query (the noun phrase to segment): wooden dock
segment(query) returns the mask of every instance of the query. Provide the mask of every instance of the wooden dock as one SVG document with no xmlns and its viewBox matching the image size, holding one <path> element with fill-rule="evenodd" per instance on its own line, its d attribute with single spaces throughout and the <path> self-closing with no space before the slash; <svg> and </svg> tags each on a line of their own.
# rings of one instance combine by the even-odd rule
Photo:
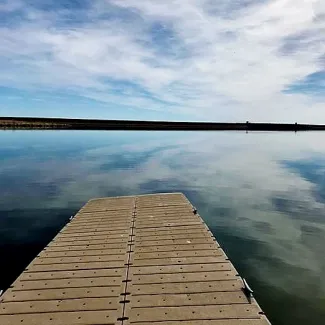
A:
<svg viewBox="0 0 325 325">
<path fill-rule="evenodd" d="M 190 325 L 268 325 L 268 321 L 254 299 L 245 294 L 244 284 L 231 263 L 199 215 L 184 195 L 178 193 L 96 199 L 88 202 L 31 263 L 0 299 L 0 325 L 102 325 L 106 324 L 167 325 L 185 324 Z"/>
</svg>

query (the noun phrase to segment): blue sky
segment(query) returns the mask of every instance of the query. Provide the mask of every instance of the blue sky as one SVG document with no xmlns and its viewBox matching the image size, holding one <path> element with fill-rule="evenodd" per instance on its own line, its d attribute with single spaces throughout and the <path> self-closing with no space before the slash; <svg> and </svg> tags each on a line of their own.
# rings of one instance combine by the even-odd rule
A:
<svg viewBox="0 0 325 325">
<path fill-rule="evenodd" d="M 325 123 L 325 2 L 321 0 L 308 1 L 304 0 L 170 0 L 166 1 L 150 0 L 0 0 L 0 115 L 11 116 L 55 116 L 59 117 L 191 120 L 299 122 Z"/>
</svg>

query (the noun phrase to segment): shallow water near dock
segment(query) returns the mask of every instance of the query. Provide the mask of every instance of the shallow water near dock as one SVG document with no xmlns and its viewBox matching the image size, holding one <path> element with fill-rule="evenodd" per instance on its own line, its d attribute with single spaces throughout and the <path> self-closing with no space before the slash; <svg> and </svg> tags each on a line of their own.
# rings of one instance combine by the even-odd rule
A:
<svg viewBox="0 0 325 325">
<path fill-rule="evenodd" d="M 98 197 L 168 192 L 183 192 L 195 206 L 241 275 L 245 277 L 254 291 L 257 300 L 273 325 L 323 324 L 325 317 L 325 166 L 325 133 L 289 133 L 197 132 L 29 131 L 0 131 L 0 260 L 0 289 L 6 289 L 33 259 L 67 222 L 89 199 Z"/>
</svg>

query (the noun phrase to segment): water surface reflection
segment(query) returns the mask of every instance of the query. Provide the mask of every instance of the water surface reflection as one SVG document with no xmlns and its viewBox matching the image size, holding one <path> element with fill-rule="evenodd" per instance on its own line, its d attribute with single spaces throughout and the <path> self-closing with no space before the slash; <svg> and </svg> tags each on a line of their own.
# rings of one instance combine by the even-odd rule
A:
<svg viewBox="0 0 325 325">
<path fill-rule="evenodd" d="M 271 133 L 183 132 L 135 132 L 17 131 L 0 133 L 0 257 L 7 267 L 0 269 L 0 288 L 6 288 L 29 262 L 67 221 L 68 217 L 90 198 L 104 196 L 181 191 L 195 204 L 217 238 L 242 275 L 246 277 L 255 290 L 257 298 L 273 324 L 322 324 L 325 316 L 325 260 L 323 252 L 325 245 L 325 134 L 315 133 Z"/>
</svg>

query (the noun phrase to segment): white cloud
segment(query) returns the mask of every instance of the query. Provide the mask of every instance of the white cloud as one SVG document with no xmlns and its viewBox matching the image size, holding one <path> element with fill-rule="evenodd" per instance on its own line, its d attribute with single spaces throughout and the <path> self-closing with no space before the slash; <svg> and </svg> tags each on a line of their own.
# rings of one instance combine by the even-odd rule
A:
<svg viewBox="0 0 325 325">
<path fill-rule="evenodd" d="M 314 122 L 325 122 L 323 110 L 325 96 L 314 97 L 306 94 L 284 94 L 288 86 L 324 68 L 322 61 L 325 51 L 325 6 L 323 1 L 290 0 L 237 2 L 226 0 L 216 2 L 205 0 L 176 0 L 162 1 L 136 0 L 112 0 L 108 1 L 94 1 L 91 6 L 79 10 L 61 8 L 45 12 L 34 7 L 22 7 L 19 1 L 5 2 L 0 8 L 0 12 L 20 13 L 19 19 L 12 15 L 9 26 L 0 26 L 0 64 L 1 70 L 0 85 L 22 88 L 65 90 L 104 102 L 144 109 L 164 110 L 169 109 L 198 119 L 283 121 Z M 121 86 L 116 93 L 116 80 Z"/>
</svg>

